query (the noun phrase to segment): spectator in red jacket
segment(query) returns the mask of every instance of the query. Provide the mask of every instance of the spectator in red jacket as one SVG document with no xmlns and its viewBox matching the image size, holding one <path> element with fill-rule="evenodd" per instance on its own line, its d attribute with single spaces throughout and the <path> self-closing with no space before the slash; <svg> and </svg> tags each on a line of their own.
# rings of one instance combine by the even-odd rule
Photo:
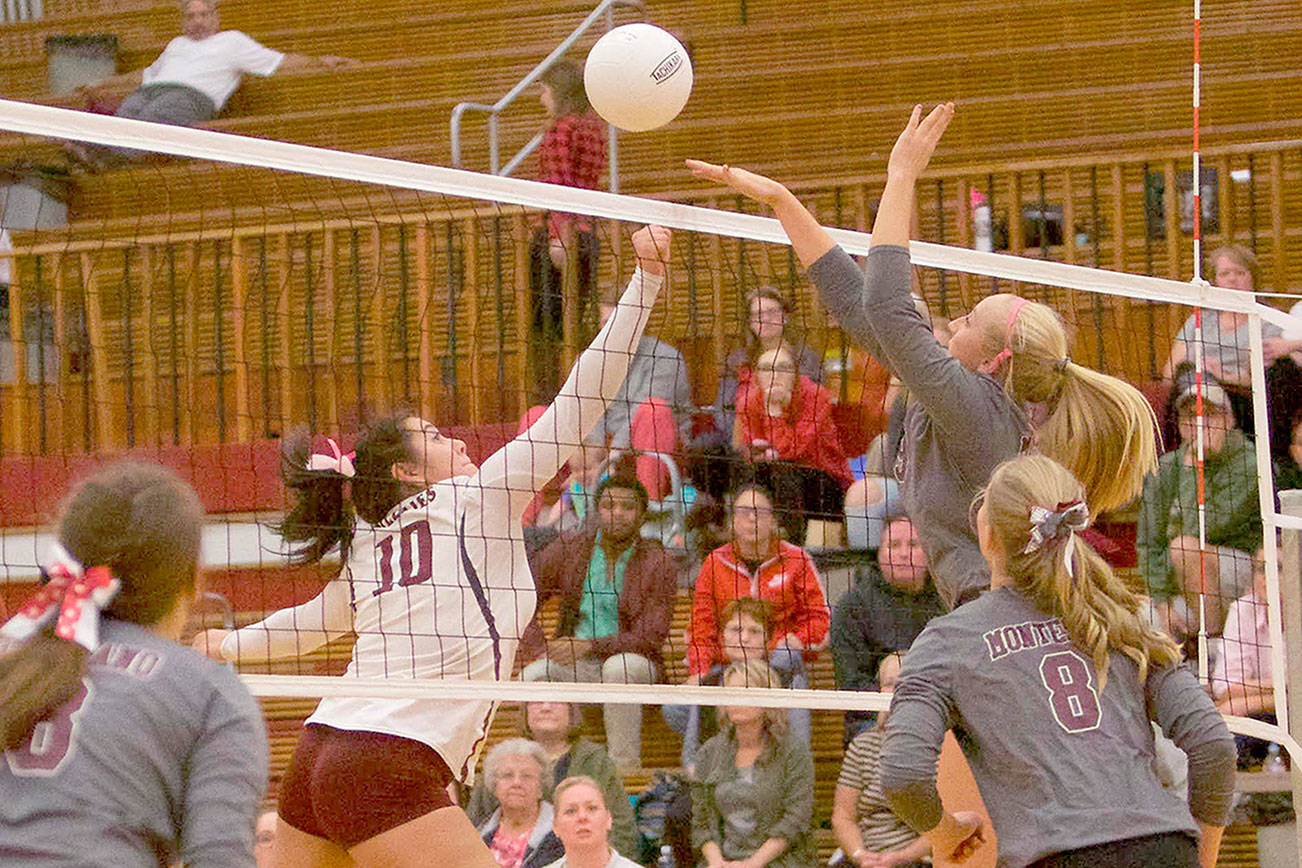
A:
<svg viewBox="0 0 1302 868">
<path fill-rule="evenodd" d="M 595 293 L 599 245 L 592 217 L 551 211 L 535 231 L 530 246 L 531 277 L 535 339 L 541 343 L 535 355 L 541 393 L 535 397 L 541 403 L 547 403 L 559 385 L 556 344 L 563 334 L 564 298 L 564 270 L 572 250 L 577 271 L 578 298 L 571 301 L 576 323 L 584 324 Z M 581 65 L 562 59 L 542 74 L 540 101 L 550 119 L 539 148 L 539 181 L 584 189 L 596 189 L 607 158 L 605 125 L 590 108 L 586 96 Z M 575 340 L 581 343 L 584 335 L 578 334 Z"/>
<path fill-rule="evenodd" d="M 795 360 L 784 346 L 764 353 L 756 360 L 752 388 L 746 389 L 734 423 L 733 446 L 745 459 L 762 464 L 778 503 L 786 506 L 780 518 L 790 540 L 803 541 L 806 518 L 841 521 L 845 490 L 853 481 L 848 462 L 841 448 L 839 432 L 831 415 L 833 400 L 831 393 L 797 371 Z"/>
<path fill-rule="evenodd" d="M 560 619 L 554 636 L 545 640 L 545 655 L 526 666 L 523 679 L 615 683 L 654 683 L 664 673 L 661 649 L 670 627 L 676 590 L 677 567 L 658 541 L 639 536 L 648 500 L 644 487 L 628 469 L 621 469 L 603 481 L 596 490 L 596 523 L 585 530 L 561 536 L 541 551 L 533 567 L 540 601 L 551 595 L 560 596 Z M 640 767 L 641 707 L 611 703 L 603 707 L 608 750 L 620 770 Z M 526 656 L 543 650 L 538 630 L 532 624 L 525 637 L 523 650 Z"/>
<path fill-rule="evenodd" d="M 749 483 L 740 486 L 729 499 L 729 515 L 732 539 L 706 557 L 697 578 L 688 641 L 689 673 L 703 676 L 715 664 L 728 661 L 720 642 L 722 615 L 732 601 L 746 596 L 765 602 L 771 610 L 770 663 L 777 670 L 791 674 L 790 683 L 795 689 L 809 686 L 804 671 L 804 658 L 811 657 L 826 643 L 830 616 L 821 578 L 811 557 L 801 548 L 781 539 L 773 506 L 773 495 L 761 484 Z M 808 710 L 792 715 L 792 728 L 808 740 L 810 722 Z"/>
</svg>

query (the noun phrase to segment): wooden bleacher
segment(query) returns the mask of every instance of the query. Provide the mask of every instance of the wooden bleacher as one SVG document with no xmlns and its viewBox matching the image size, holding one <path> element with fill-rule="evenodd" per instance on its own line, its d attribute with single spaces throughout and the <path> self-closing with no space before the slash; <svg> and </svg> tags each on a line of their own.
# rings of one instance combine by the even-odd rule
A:
<svg viewBox="0 0 1302 868">
<path fill-rule="evenodd" d="M 1183 147 L 1187 141 L 1188 35 L 1166 8 L 1132 1 L 1083 9 L 1047 2 L 1004 2 L 978 7 L 952 1 L 890 12 L 886 26 L 846 26 L 870 12 L 845 0 L 810 8 L 777 4 L 749 10 L 742 24 L 736 2 L 688 3 L 653 3 L 654 19 L 683 33 L 696 49 L 697 88 L 682 118 L 666 129 L 621 140 L 625 189 L 637 192 L 670 191 L 684 186 L 685 177 L 670 170 L 686 155 L 720 156 L 795 180 L 878 173 L 905 106 L 920 98 L 948 96 L 971 108 L 947 138 L 938 166 L 1082 153 Z M 367 4 L 339 10 L 323 23 L 304 0 L 246 0 L 224 8 L 224 24 L 251 32 L 272 46 L 311 53 L 342 53 L 363 61 L 358 68 L 335 73 L 301 72 L 247 83 L 215 128 L 447 164 L 448 111 L 459 99 L 495 99 L 540 58 L 589 8 L 572 0 L 546 8 L 465 0 L 452 10 L 433 2 Z M 1248 30 L 1241 25 L 1262 7 L 1242 0 L 1222 7 L 1205 24 L 1204 146 L 1299 135 L 1298 70 L 1289 60 L 1302 12 L 1282 7 Z M 119 33 L 129 68 L 157 53 L 175 31 L 175 9 L 166 3 L 132 3 L 110 12 L 89 10 L 0 30 L 10 96 L 36 99 L 43 88 L 43 39 L 49 35 L 84 31 Z M 87 180 L 78 203 L 79 219 L 98 221 L 123 212 L 122 179 Z M 502 120 L 506 141 L 523 142 L 542 119 L 532 98 Z M 468 165 L 481 166 L 486 154 L 482 135 L 467 140 Z M 11 139 L 0 143 L 0 162 L 31 147 Z M 175 198 L 164 206 L 169 211 L 194 211 Z M 197 187 L 188 194 L 201 203 L 211 192 Z M 252 201 L 266 201 L 265 188 L 248 191 Z M 1277 96 L 1271 102 L 1257 98 L 1264 86 Z"/>
</svg>

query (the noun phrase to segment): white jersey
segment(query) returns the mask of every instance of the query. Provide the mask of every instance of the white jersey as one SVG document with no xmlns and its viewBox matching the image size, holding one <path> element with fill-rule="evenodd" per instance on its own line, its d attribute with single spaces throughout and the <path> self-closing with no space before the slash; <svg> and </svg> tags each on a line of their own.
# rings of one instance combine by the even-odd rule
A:
<svg viewBox="0 0 1302 868">
<path fill-rule="evenodd" d="M 265 77 L 273 74 L 283 60 L 284 54 L 264 46 L 239 30 L 221 31 L 200 41 L 182 35 L 173 39 L 155 61 L 143 70 L 142 85 L 165 84 L 180 84 L 201 92 L 211 99 L 219 112 L 239 85 L 243 74 L 248 73 Z"/>
<path fill-rule="evenodd" d="M 524 549 L 521 516 L 536 492 L 575 451 L 619 388 L 662 280 L 638 271 L 607 325 L 578 360 L 552 406 L 525 432 L 487 459 L 474 475 L 447 479 L 398 503 L 377 526 L 358 524 L 347 565 L 315 599 L 230 634 L 221 647 L 227 659 L 248 661 L 299 655 L 351 631 L 357 635 L 347 676 L 495 680 L 509 678 L 521 634 L 535 612 L 536 592 Z M 456 776 L 469 781 L 491 719 L 495 703 L 457 700 L 325 698 L 308 720 L 346 730 L 376 732 L 414 739 L 435 748 Z"/>
</svg>

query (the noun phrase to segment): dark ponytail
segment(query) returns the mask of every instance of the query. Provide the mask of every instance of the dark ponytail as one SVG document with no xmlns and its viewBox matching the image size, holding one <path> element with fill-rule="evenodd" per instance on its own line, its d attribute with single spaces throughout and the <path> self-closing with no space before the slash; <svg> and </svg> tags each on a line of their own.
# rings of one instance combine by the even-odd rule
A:
<svg viewBox="0 0 1302 868">
<path fill-rule="evenodd" d="M 80 645 L 54 637 L 52 629 L 48 628 L 11 652 L 0 657 L 0 751 L 9 751 L 21 747 L 37 724 L 74 696 L 80 686 L 89 653 Z"/>
<path fill-rule="evenodd" d="M 79 484 L 65 503 L 59 525 L 58 540 L 67 552 L 85 567 L 107 566 L 120 585 L 118 594 L 104 611 L 104 616 L 147 626 L 155 623 L 173 611 L 180 596 L 193 595 L 204 511 L 194 490 L 165 467 L 133 462 L 119 462 L 103 469 Z M 0 751 L 17 748 L 29 737 L 33 727 L 74 696 L 80 687 L 90 653 L 83 646 L 55 637 L 52 625 L 0 657 Z"/>
<path fill-rule="evenodd" d="M 411 488 L 393 477 L 393 465 L 412 459 L 403 422 L 412 415 L 403 411 L 370 423 L 360 436 L 352 462 L 356 473 L 351 479 L 334 470 L 310 470 L 307 466 L 313 452 L 311 437 L 304 431 L 298 431 L 287 440 L 282 453 L 281 477 L 293 501 L 283 520 L 272 527 L 289 543 L 302 543 L 290 552 L 291 561 L 298 564 L 316 564 L 337 546 L 342 560 L 348 557 L 357 516 L 371 524 L 379 523 L 391 508 L 412 492 Z"/>
</svg>

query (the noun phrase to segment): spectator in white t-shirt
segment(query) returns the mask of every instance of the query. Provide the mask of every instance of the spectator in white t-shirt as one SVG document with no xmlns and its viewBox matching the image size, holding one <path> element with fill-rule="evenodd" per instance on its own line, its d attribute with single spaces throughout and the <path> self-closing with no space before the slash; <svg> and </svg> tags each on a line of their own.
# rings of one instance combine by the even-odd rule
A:
<svg viewBox="0 0 1302 868">
<path fill-rule="evenodd" d="M 349 62 L 331 54 L 317 57 L 271 50 L 237 29 L 222 31 L 215 0 L 184 0 L 180 5 L 182 18 L 181 35 L 173 39 L 155 61 L 145 68 L 115 76 L 97 86 L 81 89 L 87 99 L 95 99 L 101 91 L 133 88 L 116 111 L 116 116 L 190 127 L 208 120 L 218 114 L 239 85 L 244 73 L 266 77 L 278 72 L 317 67 L 331 70 Z M 138 157 L 138 150 L 74 143 L 67 145 L 72 158 L 94 170 Z"/>
</svg>

